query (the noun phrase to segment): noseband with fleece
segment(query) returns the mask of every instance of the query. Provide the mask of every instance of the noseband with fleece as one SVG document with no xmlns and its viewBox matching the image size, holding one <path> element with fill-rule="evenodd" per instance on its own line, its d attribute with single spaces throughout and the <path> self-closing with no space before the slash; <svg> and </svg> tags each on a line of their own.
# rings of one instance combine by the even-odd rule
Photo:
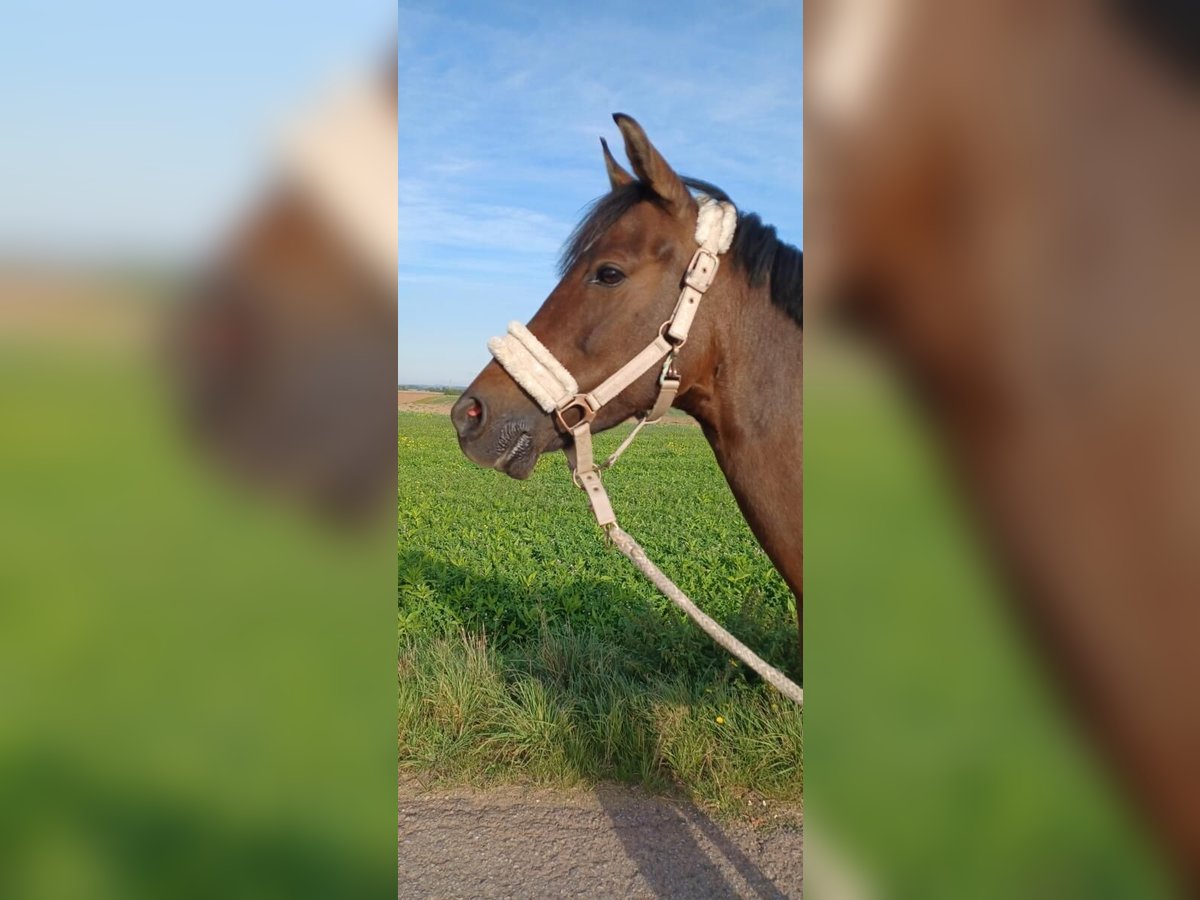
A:
<svg viewBox="0 0 1200 900">
<path fill-rule="evenodd" d="M 544 412 L 551 413 L 571 400 L 578 392 L 577 382 L 566 369 L 526 327 L 515 320 L 508 324 L 508 335 L 490 338 L 488 348 L 497 361 Z"/>
</svg>

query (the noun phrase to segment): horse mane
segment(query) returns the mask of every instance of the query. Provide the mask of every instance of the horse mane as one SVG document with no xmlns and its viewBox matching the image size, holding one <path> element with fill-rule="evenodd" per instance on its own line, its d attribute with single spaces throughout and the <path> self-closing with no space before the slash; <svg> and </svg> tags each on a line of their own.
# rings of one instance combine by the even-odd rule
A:
<svg viewBox="0 0 1200 900">
<path fill-rule="evenodd" d="M 770 301 L 787 313 L 799 327 L 803 327 L 803 252 L 778 238 L 775 228 L 762 222 L 758 215 L 739 211 L 737 228 L 729 254 L 733 262 L 740 267 L 752 287 L 758 287 L 769 281 Z M 664 202 L 645 183 L 635 180 L 600 197 L 589 206 L 583 218 L 565 242 L 558 265 L 559 276 L 563 276 L 576 265 L 589 248 L 638 202 L 650 202 L 661 206 Z M 731 200 L 722 189 L 699 179 L 684 177 L 683 181 L 690 188 L 722 201 Z"/>
</svg>

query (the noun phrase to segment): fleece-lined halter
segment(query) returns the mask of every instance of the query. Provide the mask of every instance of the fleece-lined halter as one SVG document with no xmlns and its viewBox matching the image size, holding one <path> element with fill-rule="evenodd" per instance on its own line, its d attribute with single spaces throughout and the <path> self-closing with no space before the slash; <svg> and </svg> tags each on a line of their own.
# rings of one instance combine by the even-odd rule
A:
<svg viewBox="0 0 1200 900">
<path fill-rule="evenodd" d="M 599 475 L 624 452 L 643 425 L 659 421 L 673 403 L 681 381 L 673 363 L 686 340 L 702 297 L 714 280 L 719 264 L 718 256 L 730 248 L 738 220 L 735 206 L 700 194 L 695 240 L 699 244 L 683 276 L 683 285 L 672 315 L 662 324 L 655 339 L 616 372 L 590 391 L 581 393 L 574 377 L 526 327 L 515 321 L 509 324 L 507 335 L 492 338 L 487 345 L 496 360 L 543 411 L 553 414 L 560 429 L 573 437 L 573 444 L 566 449 L 574 480 L 585 491 L 599 524 L 606 529 L 616 524 L 616 518 Z M 602 465 L 597 466 L 593 458 L 591 424 L 598 412 L 645 373 L 661 362 L 662 366 L 657 397 L 651 409 L 641 414 L 636 428 Z M 567 422 L 563 414 L 575 408 L 581 417 L 573 426 Z"/>
</svg>

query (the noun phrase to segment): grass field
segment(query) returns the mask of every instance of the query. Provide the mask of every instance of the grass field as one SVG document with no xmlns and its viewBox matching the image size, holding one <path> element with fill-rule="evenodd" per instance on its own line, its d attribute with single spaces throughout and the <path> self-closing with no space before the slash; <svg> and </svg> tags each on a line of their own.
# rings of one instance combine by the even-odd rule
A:
<svg viewBox="0 0 1200 900">
<path fill-rule="evenodd" d="M 395 811 L 392 550 L 387 524 L 369 546 L 341 538 L 261 497 L 247 498 L 186 443 L 176 425 L 163 371 L 144 352 L 56 332 L 55 340 L 0 338 L 0 407 L 5 411 L 0 457 L 0 785 L 0 897 L 278 897 L 382 895 L 395 891 Z"/>
<path fill-rule="evenodd" d="M 402 770 L 445 780 L 573 783 L 617 779 L 677 790 L 731 813 L 749 798 L 794 802 L 801 796 L 801 715 L 771 689 L 746 674 L 657 594 L 615 550 L 605 545 L 579 490 L 572 485 L 561 453 L 543 459 L 529 482 L 518 482 L 475 466 L 462 457 L 446 416 L 399 413 L 398 622 L 400 641 L 400 753 Z M 697 602 L 769 660 L 795 674 L 798 660 L 793 599 L 744 524 L 699 428 L 665 425 L 648 431 L 606 480 L 622 523 Z M 626 433 L 624 427 L 599 438 L 598 454 L 606 453 Z"/>
</svg>

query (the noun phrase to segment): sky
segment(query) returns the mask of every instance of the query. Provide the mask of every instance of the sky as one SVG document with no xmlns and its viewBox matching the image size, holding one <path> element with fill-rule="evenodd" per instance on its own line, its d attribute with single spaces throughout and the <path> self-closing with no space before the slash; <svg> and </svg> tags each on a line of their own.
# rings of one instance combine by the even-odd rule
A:
<svg viewBox="0 0 1200 900">
<path fill-rule="evenodd" d="M 307 109 L 333 73 L 378 66 L 391 49 L 397 13 L 390 0 L 343 0 L 298 4 L 272 0 L 212 0 L 190 5 L 152 0 L 7 0 L 0 34 L 0 254 L 73 259 L 188 262 L 228 228 L 231 219 L 253 202 L 265 172 L 271 171 L 280 128 L 286 117 Z"/>
<path fill-rule="evenodd" d="M 589 203 L 608 188 L 598 137 L 605 136 L 623 164 L 622 140 L 610 116 L 617 111 L 634 116 L 675 170 L 722 186 L 741 209 L 756 212 L 788 242 L 802 246 L 802 6 L 787 2 L 691 3 L 686 5 L 612 2 L 570 6 L 557 3 L 418 3 L 402 0 L 398 12 L 399 162 L 398 383 L 466 385 L 489 359 L 485 341 L 515 319 L 527 322 L 555 285 L 557 252 Z"/>
</svg>

